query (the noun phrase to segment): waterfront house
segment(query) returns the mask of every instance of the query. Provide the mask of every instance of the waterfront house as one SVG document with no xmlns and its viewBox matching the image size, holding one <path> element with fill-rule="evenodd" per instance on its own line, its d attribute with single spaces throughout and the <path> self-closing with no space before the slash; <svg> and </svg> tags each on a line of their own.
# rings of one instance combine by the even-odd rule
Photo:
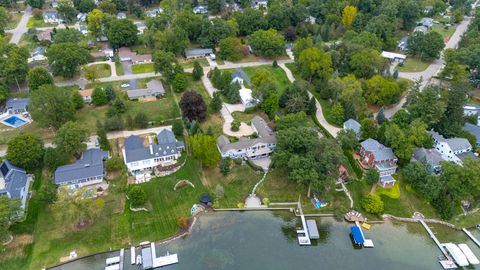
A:
<svg viewBox="0 0 480 270">
<path fill-rule="evenodd" d="M 160 97 L 164 95 L 165 91 L 162 82 L 158 80 L 152 80 L 147 83 L 147 88 L 145 89 L 137 89 L 127 90 L 127 94 L 129 99 L 132 100 L 145 99 L 155 97 Z"/>
<path fill-rule="evenodd" d="M 0 195 L 4 195 L 11 199 L 19 199 L 21 202 L 21 206 L 24 210 L 25 208 L 28 197 L 30 180 L 31 182 L 32 177 L 28 175 L 24 169 L 18 167 L 13 165 L 6 159 L 0 164 Z"/>
<path fill-rule="evenodd" d="M 133 64 L 137 64 L 148 63 L 152 62 L 152 55 L 150 54 L 138 54 L 132 51 L 131 50 L 130 48 L 126 47 L 121 47 L 118 51 L 118 55 L 121 62 L 132 62 Z"/>
<path fill-rule="evenodd" d="M 28 106 L 31 100 L 28 98 L 11 98 L 13 99 L 9 99 L 6 101 L 6 105 L 5 107 L 7 112 L 9 112 L 11 114 L 19 114 L 23 113 L 28 112 Z"/>
<path fill-rule="evenodd" d="M 82 90 L 79 90 L 79 92 L 83 99 L 84 103 L 89 104 L 91 104 L 92 100 L 92 96 L 91 98 L 93 91 L 93 89 L 86 89 Z"/>
<path fill-rule="evenodd" d="M 126 139 L 122 151 L 125 164 L 129 172 L 134 175 L 150 174 L 155 167 L 159 166 L 161 167 L 176 164 L 181 155 L 181 153 L 184 149 L 184 145 L 183 141 L 178 141 L 175 137 L 174 133 L 168 128 L 164 128 L 157 136 L 157 143 L 156 143 L 149 139 L 149 143 L 145 147 L 144 140 L 134 134 Z"/>
<path fill-rule="evenodd" d="M 62 19 L 60 15 L 57 11 L 48 11 L 43 14 L 43 19 L 45 23 L 56 24 L 58 24 L 62 22 Z"/>
<path fill-rule="evenodd" d="M 70 187 L 68 188 L 74 189 L 86 186 L 98 184 L 102 183 L 105 175 L 104 165 L 104 161 L 108 159 L 109 155 L 108 151 L 105 151 L 98 148 L 92 148 L 83 152 L 81 158 L 72 164 L 61 166 L 57 168 L 54 174 L 54 180 L 56 185 Z"/>
<path fill-rule="evenodd" d="M 240 158 L 246 160 L 252 160 L 267 157 L 274 151 L 276 144 L 276 137 L 275 133 L 267 124 L 264 119 L 256 115 L 251 122 L 252 127 L 257 134 L 259 138 L 240 138 L 239 141 L 231 143 L 226 136 L 222 135 L 217 138 L 217 147 L 223 158 L 230 158 L 235 159 Z"/>
<path fill-rule="evenodd" d="M 384 187 L 390 187 L 394 185 L 396 181 L 392 176 L 396 171 L 397 167 L 396 163 L 398 159 L 394 154 L 391 148 L 385 146 L 377 141 L 373 139 L 369 138 L 361 143 L 360 151 L 361 161 L 365 168 L 366 167 L 375 168 L 379 172 L 380 176 L 380 184 Z"/>
<path fill-rule="evenodd" d="M 359 139 L 361 135 L 361 125 L 355 120 L 353 119 L 349 119 L 343 123 L 343 129 L 347 130 L 351 130 L 355 132 L 357 139 Z"/>
<path fill-rule="evenodd" d="M 193 12 L 196 14 L 207 14 L 208 12 L 208 8 L 206 6 L 200 5 L 199 6 L 195 6 L 193 9 Z"/>
<path fill-rule="evenodd" d="M 430 149 L 420 148 L 415 148 L 412 158 L 412 160 L 418 161 L 424 164 L 429 172 L 437 174 L 440 173 L 441 168 L 441 164 L 439 164 L 443 161 L 446 161 L 442 156 L 440 152 L 434 148 Z"/>
<path fill-rule="evenodd" d="M 472 156 L 472 147 L 468 140 L 464 138 L 445 138 L 437 132 L 430 130 L 429 132 L 432 136 L 434 144 L 434 148 L 437 149 L 445 160 L 454 162 L 460 165 L 462 164 L 462 159 L 468 156 Z"/>
<path fill-rule="evenodd" d="M 480 126 L 474 125 L 470 123 L 465 123 L 463 130 L 464 130 L 472 134 L 476 137 L 476 147 L 480 147 Z"/>
<path fill-rule="evenodd" d="M 190 59 L 201 58 L 210 56 L 210 54 L 213 54 L 213 49 L 209 48 L 204 49 L 198 48 L 194 49 L 186 50 L 184 52 L 185 58 Z"/>
</svg>

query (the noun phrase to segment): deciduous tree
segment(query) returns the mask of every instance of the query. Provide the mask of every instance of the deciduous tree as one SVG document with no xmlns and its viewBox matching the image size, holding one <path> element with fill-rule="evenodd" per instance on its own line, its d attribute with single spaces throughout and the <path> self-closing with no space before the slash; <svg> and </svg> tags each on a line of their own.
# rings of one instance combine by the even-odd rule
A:
<svg viewBox="0 0 480 270">
<path fill-rule="evenodd" d="M 33 68 L 29 70 L 27 77 L 27 81 L 28 85 L 30 91 L 35 91 L 41 86 L 46 84 L 51 85 L 53 84 L 53 78 L 50 74 L 47 69 L 41 66 L 39 66 Z"/>
<path fill-rule="evenodd" d="M 183 94 L 179 104 L 182 111 L 183 117 L 191 121 L 194 120 L 202 122 L 201 121 L 205 120 L 206 116 L 206 112 L 207 108 L 202 96 L 194 91 L 188 91 Z"/>
<path fill-rule="evenodd" d="M 249 43 L 252 48 L 254 52 L 262 56 L 273 58 L 284 54 L 285 44 L 284 37 L 277 32 L 277 31 L 273 29 L 267 30 L 259 30 L 255 32 L 251 35 L 249 39 Z"/>
<path fill-rule="evenodd" d="M 54 141 L 53 141 L 59 150 L 63 153 L 67 155 L 79 155 L 82 151 L 86 149 L 86 143 L 88 139 L 88 131 L 77 122 L 69 121 L 60 127 L 55 136 Z"/>
<path fill-rule="evenodd" d="M 13 164 L 20 167 L 30 170 L 36 169 L 40 167 L 43 157 L 44 150 L 42 140 L 37 136 L 33 134 L 23 133 L 25 134 L 20 134 L 11 139 L 8 143 L 6 158 Z"/>
<path fill-rule="evenodd" d="M 133 22 L 127 19 L 113 19 L 109 24 L 107 32 L 107 36 L 109 41 L 113 48 L 119 48 L 123 46 L 130 46 L 135 44 L 138 38 L 137 33 L 138 32 L 137 28 L 133 23 Z"/>
<path fill-rule="evenodd" d="M 52 69 L 54 75 L 58 75 L 62 76 L 66 78 L 72 78 L 75 74 L 79 66 L 87 63 L 89 56 L 88 52 L 82 48 L 76 43 L 68 42 L 57 44 L 51 45 L 46 53 L 49 63 Z"/>
<path fill-rule="evenodd" d="M 216 145 L 216 141 L 213 136 L 205 135 L 200 133 L 190 137 L 190 141 L 192 148 L 193 156 L 201 161 L 204 166 L 211 167 L 217 164 L 221 157 Z"/>
<path fill-rule="evenodd" d="M 330 78 L 333 71 L 332 64 L 332 60 L 330 54 L 320 51 L 320 49 L 313 47 L 315 48 L 304 49 L 300 54 L 297 62 L 300 71 L 303 77 L 311 82 L 312 80 L 317 79 L 323 82 L 325 82 Z"/>
<path fill-rule="evenodd" d="M 102 30 L 104 15 L 101 9 L 93 9 L 92 11 L 88 13 L 87 20 L 87 25 L 88 29 L 92 34 L 93 36 L 99 38 L 102 34 Z M 104 4 L 105 1 L 100 2 Z"/>
<path fill-rule="evenodd" d="M 342 21 L 345 27 L 349 28 L 351 27 L 356 16 L 358 11 L 356 7 L 348 5 L 343 9 L 342 17 Z"/>
<path fill-rule="evenodd" d="M 66 122 L 74 119 L 75 108 L 71 96 L 71 91 L 69 90 L 52 85 L 42 85 L 38 90 L 31 93 L 31 102 L 29 106 L 29 111 L 33 119 L 39 123 L 39 125 L 46 127 L 52 127 L 57 129 Z"/>
</svg>

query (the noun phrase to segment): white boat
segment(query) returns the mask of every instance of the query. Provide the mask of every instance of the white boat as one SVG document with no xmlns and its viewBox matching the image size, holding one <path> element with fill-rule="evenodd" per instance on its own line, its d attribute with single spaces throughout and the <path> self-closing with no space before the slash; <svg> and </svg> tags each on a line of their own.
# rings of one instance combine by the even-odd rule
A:
<svg viewBox="0 0 480 270">
<path fill-rule="evenodd" d="M 142 257 L 139 253 L 136 258 L 136 265 L 141 265 L 142 263 Z"/>
<path fill-rule="evenodd" d="M 458 246 L 464 254 L 469 262 L 469 263 L 474 265 L 479 264 L 480 264 L 480 262 L 477 257 L 476 257 L 472 251 L 468 246 L 469 245 L 463 244 L 458 244 Z"/>
<path fill-rule="evenodd" d="M 445 243 L 443 245 L 447 251 L 452 257 L 457 265 L 463 267 L 463 266 L 467 266 L 470 264 L 469 263 L 466 257 L 463 253 L 458 246 L 452 243 Z"/>
</svg>

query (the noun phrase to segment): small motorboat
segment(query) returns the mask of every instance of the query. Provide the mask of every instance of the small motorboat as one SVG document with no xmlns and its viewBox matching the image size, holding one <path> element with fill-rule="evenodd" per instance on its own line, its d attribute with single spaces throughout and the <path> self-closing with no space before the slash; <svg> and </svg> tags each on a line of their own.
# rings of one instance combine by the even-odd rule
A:
<svg viewBox="0 0 480 270">
<path fill-rule="evenodd" d="M 139 255 L 137 255 L 136 260 L 136 265 L 141 265 L 142 263 L 142 257 L 139 253 Z"/>
</svg>

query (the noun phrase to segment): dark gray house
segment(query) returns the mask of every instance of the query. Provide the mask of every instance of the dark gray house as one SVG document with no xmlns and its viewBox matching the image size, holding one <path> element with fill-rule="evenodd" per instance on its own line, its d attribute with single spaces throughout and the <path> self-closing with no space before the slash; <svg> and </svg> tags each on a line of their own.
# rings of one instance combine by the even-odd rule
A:
<svg viewBox="0 0 480 270">
<path fill-rule="evenodd" d="M 54 175 L 55 184 L 62 186 L 68 186 L 71 188 L 76 188 L 101 183 L 105 174 L 104 167 L 104 161 L 109 158 L 109 152 L 97 148 L 85 150 L 80 159 L 75 162 L 75 163 L 58 167 Z"/>
<path fill-rule="evenodd" d="M 20 199 L 22 208 L 25 209 L 26 203 L 28 196 L 29 185 L 31 178 L 27 175 L 25 170 L 21 168 L 17 167 L 13 165 L 7 160 L 3 160 L 0 166 L 0 195 L 5 195 L 11 199 Z"/>
<path fill-rule="evenodd" d="M 144 145 L 144 141 L 140 137 L 133 135 L 126 139 L 122 150 L 124 158 L 124 161 L 130 173 L 134 175 L 140 174 L 149 173 L 157 166 L 166 166 L 175 164 L 181 155 L 181 153 L 184 149 L 184 145 L 183 141 L 178 141 L 175 137 L 174 133 L 169 129 L 164 128 L 157 136 L 157 143 L 150 142 L 147 147 Z"/>
<path fill-rule="evenodd" d="M 440 173 L 441 168 L 441 164 L 439 164 L 443 161 L 446 161 L 442 156 L 440 152 L 433 148 L 431 149 L 420 148 L 416 148 L 414 151 L 412 159 L 423 163 L 427 168 L 427 169 L 430 173 L 434 173 L 436 174 Z"/>
</svg>

